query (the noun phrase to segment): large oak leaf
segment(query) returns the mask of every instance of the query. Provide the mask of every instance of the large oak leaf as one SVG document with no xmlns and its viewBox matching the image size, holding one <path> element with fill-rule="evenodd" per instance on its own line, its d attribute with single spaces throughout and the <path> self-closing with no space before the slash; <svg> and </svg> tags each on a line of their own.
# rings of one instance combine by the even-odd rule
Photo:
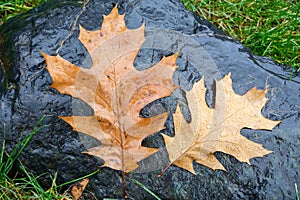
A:
<svg viewBox="0 0 300 200">
<path fill-rule="evenodd" d="M 232 155 L 240 161 L 249 163 L 250 158 L 263 156 L 271 152 L 262 147 L 262 145 L 251 141 L 240 134 L 240 130 L 245 127 L 253 129 L 263 129 L 270 130 L 280 122 L 278 121 L 272 121 L 263 117 L 260 112 L 267 100 L 265 96 L 267 89 L 263 90 L 252 89 L 242 96 L 235 94 L 232 88 L 232 81 L 228 75 L 221 80 L 216 82 L 216 90 L 215 105 L 213 109 L 209 108 L 206 103 L 205 98 L 206 90 L 204 86 L 204 79 L 195 84 L 192 90 L 186 94 L 192 118 L 191 123 L 187 124 L 178 108 L 174 115 L 175 136 L 171 137 L 163 135 L 171 163 L 189 171 L 195 173 L 193 166 L 193 161 L 213 169 L 221 169 L 225 170 L 221 163 L 214 157 L 214 152 L 219 151 Z"/>
<path fill-rule="evenodd" d="M 80 116 L 60 117 L 65 121 L 72 126 L 74 130 L 92 136 L 101 142 L 100 146 L 91 148 L 85 153 L 102 158 L 105 162 L 104 166 L 119 170 L 126 172 L 132 171 L 138 167 L 137 162 L 149 156 L 158 150 L 144 147 L 140 145 L 143 139 L 163 128 L 168 113 L 161 114 L 150 118 L 141 118 L 139 115 L 140 110 L 149 103 L 157 99 L 168 96 L 177 88 L 173 83 L 172 77 L 176 67 L 177 54 L 168 57 L 164 57 L 158 64 L 148 69 L 142 71 L 138 71 L 133 67 L 133 62 L 144 40 L 144 25 L 140 28 L 131 30 L 127 29 L 124 20 L 124 15 L 119 15 L 117 8 L 114 8 L 110 14 L 104 17 L 101 29 L 96 31 L 88 31 L 81 27 L 79 38 L 89 52 L 93 63 L 90 69 L 81 68 L 67 61 L 60 56 L 50 56 L 42 53 L 47 63 L 47 68 L 52 78 L 53 82 L 52 87 L 56 89 L 61 93 L 71 95 L 84 101 L 94 110 L 94 115 L 90 116 Z"/>
</svg>

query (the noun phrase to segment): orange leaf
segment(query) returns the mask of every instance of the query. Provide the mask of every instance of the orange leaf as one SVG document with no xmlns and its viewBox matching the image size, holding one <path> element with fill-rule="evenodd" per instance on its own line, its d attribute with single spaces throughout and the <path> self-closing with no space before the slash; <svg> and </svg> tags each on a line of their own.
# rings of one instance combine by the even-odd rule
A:
<svg viewBox="0 0 300 200">
<path fill-rule="evenodd" d="M 186 123 L 178 108 L 174 115 L 175 137 L 171 137 L 163 135 L 171 163 L 187 170 L 195 174 L 193 167 L 193 161 L 213 169 L 220 169 L 225 170 L 221 163 L 217 160 L 213 153 L 219 151 L 232 155 L 240 161 L 249 163 L 250 158 L 263 156 L 271 152 L 262 147 L 262 145 L 249 140 L 240 134 L 240 130 L 245 127 L 255 129 L 263 129 L 270 130 L 280 122 L 278 121 L 272 121 L 263 117 L 260 112 L 267 100 L 265 96 L 267 89 L 263 90 L 252 89 L 242 96 L 235 94 L 232 88 L 232 81 L 229 74 L 221 80 L 216 82 L 216 89 L 215 108 L 212 109 L 207 106 L 205 99 L 206 90 L 204 86 L 204 79 L 195 84 L 191 92 L 187 92 L 187 96 L 192 118 L 191 124 Z"/>
<path fill-rule="evenodd" d="M 102 158 L 105 162 L 104 166 L 125 172 L 132 171 L 138 167 L 137 162 L 153 154 L 157 149 L 142 147 L 141 143 L 144 138 L 160 130 L 164 127 L 164 123 L 167 117 L 167 112 L 150 118 L 141 118 L 139 115 L 140 110 L 149 103 L 157 99 L 168 96 L 178 87 L 173 84 L 172 77 L 176 67 L 177 54 L 168 57 L 164 57 L 158 64 L 148 69 L 142 71 L 138 71 L 133 67 L 133 62 L 144 40 L 144 25 L 137 29 L 130 30 L 126 28 L 123 15 L 119 15 L 116 6 L 109 15 L 104 17 L 101 29 L 96 31 L 88 31 L 81 27 L 79 38 L 89 52 L 93 62 L 91 69 L 86 69 L 76 66 L 59 56 L 50 56 L 42 53 L 47 63 L 47 68 L 52 78 L 53 82 L 52 87 L 64 94 L 69 94 L 86 102 L 94 111 L 94 116 L 82 116 L 60 117 L 65 121 L 71 125 L 75 131 L 82 132 L 95 138 L 101 142 L 100 146 L 88 149 L 88 151 L 84 153 Z"/>
<path fill-rule="evenodd" d="M 82 195 L 82 194 L 86 187 L 89 181 L 89 179 L 83 179 L 83 180 L 75 184 L 71 187 L 71 191 L 70 192 L 72 196 L 75 199 L 73 200 L 78 200 Z"/>
</svg>

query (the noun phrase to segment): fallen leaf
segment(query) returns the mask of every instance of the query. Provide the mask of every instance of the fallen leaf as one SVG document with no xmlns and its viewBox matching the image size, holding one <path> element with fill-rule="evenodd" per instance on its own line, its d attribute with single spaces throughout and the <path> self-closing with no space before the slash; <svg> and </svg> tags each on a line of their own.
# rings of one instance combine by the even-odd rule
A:
<svg viewBox="0 0 300 200">
<path fill-rule="evenodd" d="M 93 63 L 90 69 L 81 68 L 69 62 L 60 56 L 50 56 L 42 53 L 46 61 L 48 70 L 52 78 L 53 82 L 52 87 L 56 89 L 61 93 L 71 95 L 84 101 L 94 110 L 94 115 L 90 116 L 80 116 L 60 117 L 65 121 L 72 126 L 74 130 L 92 136 L 101 142 L 100 146 L 91 148 L 84 153 L 102 158 L 105 162 L 104 166 L 125 172 L 132 171 L 138 167 L 137 162 L 153 154 L 158 149 L 143 147 L 141 144 L 142 140 L 163 128 L 167 117 L 167 112 L 150 118 L 141 118 L 139 115 L 140 110 L 149 103 L 157 99 L 168 96 L 177 88 L 172 81 L 172 77 L 176 67 L 177 54 L 168 57 L 164 57 L 159 63 L 148 69 L 142 71 L 138 71 L 133 67 L 133 62 L 144 40 L 144 25 L 137 29 L 127 30 L 124 20 L 124 15 L 119 15 L 116 6 L 109 15 L 105 16 L 100 30 L 94 31 L 88 31 L 81 27 L 79 38 L 87 49 L 92 59 Z"/>
<path fill-rule="evenodd" d="M 71 194 L 74 199 L 74 200 L 78 200 L 82 195 L 82 194 L 86 187 L 89 181 L 89 179 L 83 179 L 83 180 L 79 182 L 74 184 L 71 188 L 70 194 Z"/>
<path fill-rule="evenodd" d="M 216 89 L 215 106 L 213 110 L 206 105 L 205 96 L 206 90 L 204 86 L 204 79 L 195 84 L 192 90 L 186 93 L 189 106 L 191 112 L 192 120 L 190 124 L 186 123 L 178 108 L 173 116 L 175 129 L 175 136 L 171 137 L 163 135 L 171 163 L 177 166 L 185 169 L 195 174 L 193 166 L 193 161 L 213 169 L 219 169 L 226 170 L 214 155 L 214 152 L 219 151 L 232 155 L 240 161 L 249 163 L 250 158 L 261 157 L 271 152 L 263 148 L 261 144 L 256 143 L 249 140 L 240 134 L 240 130 L 245 127 L 253 129 L 261 129 L 270 130 L 280 122 L 274 121 L 264 118 L 261 114 L 261 110 L 267 100 L 265 96 L 267 89 L 263 90 L 252 89 L 242 96 L 235 94 L 232 88 L 232 81 L 229 74 L 221 80 L 216 82 Z"/>
</svg>

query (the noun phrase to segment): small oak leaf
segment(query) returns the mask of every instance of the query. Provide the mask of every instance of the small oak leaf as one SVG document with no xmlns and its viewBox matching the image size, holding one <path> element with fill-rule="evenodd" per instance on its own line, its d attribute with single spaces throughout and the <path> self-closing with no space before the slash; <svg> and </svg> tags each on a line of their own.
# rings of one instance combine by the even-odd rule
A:
<svg viewBox="0 0 300 200">
<path fill-rule="evenodd" d="M 144 25 L 137 29 L 130 30 L 126 28 L 123 15 L 119 15 L 117 8 L 114 8 L 110 14 L 104 17 L 101 29 L 96 31 L 88 31 L 81 27 L 79 38 L 87 49 L 92 59 L 93 63 L 91 69 L 87 69 L 81 68 L 67 61 L 60 56 L 50 56 L 43 53 L 45 59 L 47 64 L 47 68 L 52 78 L 53 82 L 52 87 L 56 89 L 61 93 L 68 94 L 85 102 L 94 110 L 94 115 L 90 116 L 80 116 L 60 117 L 66 122 L 72 126 L 74 130 L 86 134 L 95 138 L 101 142 L 100 146 L 91 148 L 84 153 L 102 158 L 105 162 L 104 166 L 119 170 L 126 172 L 132 171 L 138 167 L 138 162 L 154 153 L 158 149 L 143 147 L 141 144 L 143 139 L 162 129 L 167 118 L 167 113 L 160 114 L 151 118 L 141 118 L 139 115 L 140 111 L 144 106 L 157 99 L 168 96 L 177 88 L 172 81 L 173 73 L 177 67 L 176 64 L 177 54 L 168 57 L 164 57 L 159 63 L 148 69 L 141 71 L 137 71 L 133 65 L 134 60 L 144 40 Z"/>
<path fill-rule="evenodd" d="M 190 124 L 186 123 L 178 108 L 174 115 L 175 136 L 171 137 L 163 135 L 171 163 L 187 170 L 195 174 L 193 166 L 193 161 L 213 169 L 219 169 L 226 170 L 214 155 L 214 152 L 219 151 L 232 155 L 240 161 L 249 163 L 250 158 L 261 157 L 271 152 L 263 148 L 261 144 L 256 143 L 249 140 L 240 134 L 240 130 L 245 127 L 253 129 L 261 129 L 270 130 L 280 122 L 278 121 L 272 121 L 263 117 L 260 112 L 267 100 L 265 96 L 267 89 L 263 90 L 252 89 L 242 96 L 235 94 L 232 88 L 232 81 L 229 74 L 221 80 L 216 82 L 216 89 L 215 106 L 213 110 L 206 105 L 205 96 L 206 90 L 204 86 L 204 79 L 195 84 L 192 90 L 186 93 L 191 113 L 192 119 Z"/>
</svg>

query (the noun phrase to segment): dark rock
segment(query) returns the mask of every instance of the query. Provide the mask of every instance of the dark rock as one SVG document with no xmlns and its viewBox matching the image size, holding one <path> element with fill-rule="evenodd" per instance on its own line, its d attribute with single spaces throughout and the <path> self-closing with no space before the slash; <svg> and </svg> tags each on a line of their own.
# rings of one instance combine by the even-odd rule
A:
<svg viewBox="0 0 300 200">
<path fill-rule="evenodd" d="M 58 54 L 78 66 L 87 67 L 89 54 L 78 39 L 79 24 L 90 30 L 100 29 L 104 14 L 108 14 L 117 2 L 120 13 L 126 13 L 125 20 L 128 28 L 136 28 L 146 21 L 146 40 L 135 62 L 136 68 L 140 70 L 150 67 L 161 59 L 162 55 L 169 55 L 179 50 L 180 54 L 178 61 L 179 68 L 174 76 L 174 81 L 181 86 L 183 90 L 189 90 L 204 74 L 209 91 L 206 98 L 209 106 L 213 107 L 213 79 L 220 79 L 231 71 L 235 93 L 244 94 L 252 87 L 263 88 L 268 85 L 268 101 L 262 111 L 263 115 L 271 120 L 283 120 L 273 131 L 242 129 L 241 134 L 251 140 L 261 144 L 274 152 L 261 158 L 251 159 L 251 165 L 239 162 L 232 156 L 220 152 L 214 153 L 228 171 L 212 170 L 194 162 L 196 176 L 175 166 L 171 166 L 160 179 L 156 178 L 160 170 L 152 171 L 147 169 L 155 163 L 141 161 L 141 173 L 130 173 L 126 175 L 128 195 L 134 199 L 154 199 L 151 195 L 129 180 L 133 178 L 139 181 L 163 199 L 296 199 L 294 183 L 300 186 L 300 76 L 294 72 L 293 79 L 289 80 L 290 68 L 275 63 L 271 59 L 254 55 L 240 43 L 227 36 L 204 19 L 194 16 L 176 0 L 159 0 L 101 1 L 91 0 L 86 2 L 71 0 L 59 1 L 53 0 L 42 6 L 12 19 L 0 26 L 0 108 L 0 132 L 4 133 L 4 123 L 6 128 L 7 149 L 9 153 L 19 140 L 23 131 L 22 137 L 28 135 L 38 120 L 44 115 L 47 116 L 43 122 L 46 126 L 35 135 L 20 157 L 23 164 L 37 175 L 47 172 L 52 175 L 58 171 L 58 184 L 86 175 L 98 169 L 103 164 L 103 160 L 80 153 L 87 150 L 80 139 L 81 133 L 73 132 L 70 126 L 56 116 L 72 116 L 72 103 L 83 104 L 80 100 L 73 100 L 70 96 L 61 94 L 50 86 L 52 82 L 40 50 L 52 56 Z M 87 189 L 99 197 L 122 198 L 123 194 L 121 173 L 108 168 L 100 168 L 100 172 L 91 178 Z M 174 110 L 175 101 L 184 99 L 179 91 L 176 95 L 160 100 L 142 111 L 146 115 L 150 115 L 147 109 L 154 110 L 165 109 Z M 145 146 L 163 146 L 163 141 L 158 133 L 151 138 L 145 140 Z M 172 135 L 172 118 L 171 115 L 166 123 L 165 133 Z M 42 177 L 40 181 L 46 188 L 51 183 L 47 177 Z M 93 111 L 88 108 L 82 114 L 87 115 Z M 166 154 L 162 151 L 159 158 L 165 158 Z M 183 107 L 183 112 L 189 112 Z M 1 134 L 0 141 L 4 138 Z"/>
</svg>

